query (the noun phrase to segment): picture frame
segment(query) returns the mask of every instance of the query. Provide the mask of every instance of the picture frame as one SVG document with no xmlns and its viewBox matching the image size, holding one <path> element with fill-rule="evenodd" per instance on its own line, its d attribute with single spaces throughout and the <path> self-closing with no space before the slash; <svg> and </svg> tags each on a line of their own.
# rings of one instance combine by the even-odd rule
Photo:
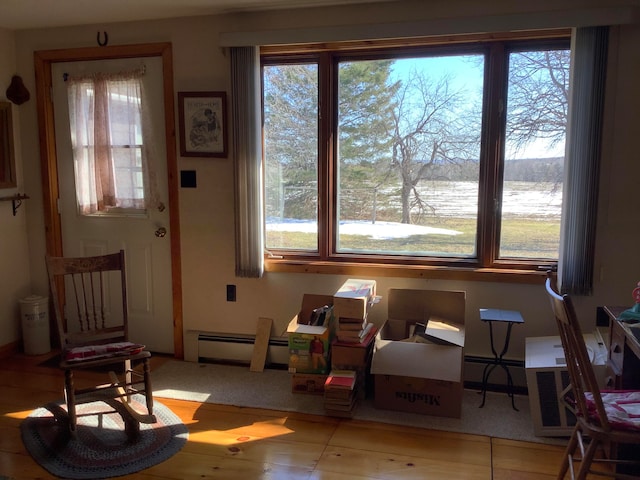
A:
<svg viewBox="0 0 640 480">
<path fill-rule="evenodd" d="M 228 157 L 227 136 L 226 92 L 207 91 L 209 92 L 178 92 L 179 117 L 180 153 L 182 157 Z"/>
</svg>

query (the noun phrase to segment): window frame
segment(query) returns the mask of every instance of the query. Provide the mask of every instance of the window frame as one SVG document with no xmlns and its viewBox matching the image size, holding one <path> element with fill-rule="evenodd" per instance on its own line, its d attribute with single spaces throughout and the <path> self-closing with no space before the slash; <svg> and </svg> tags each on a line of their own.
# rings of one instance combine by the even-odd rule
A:
<svg viewBox="0 0 640 480">
<path fill-rule="evenodd" d="M 328 44 L 260 47 L 261 67 L 269 65 L 317 60 L 319 70 L 318 219 L 318 252 L 283 250 L 266 251 L 265 256 L 266 271 L 400 276 L 412 278 L 437 278 L 538 283 L 543 280 L 545 270 L 557 268 L 557 260 L 499 258 L 501 211 L 494 203 L 502 198 L 504 153 L 505 109 L 508 84 L 508 63 L 509 53 L 532 48 L 570 48 L 571 31 L 567 29 L 468 35 Z M 334 72 L 341 60 L 364 60 L 376 58 L 397 58 L 430 51 L 441 53 L 485 53 L 488 59 L 485 70 L 485 87 L 483 101 L 478 208 L 475 257 L 425 257 L 337 252 L 337 234 L 335 227 L 337 219 L 337 160 L 334 156 L 337 142 L 337 87 L 338 77 Z"/>
</svg>

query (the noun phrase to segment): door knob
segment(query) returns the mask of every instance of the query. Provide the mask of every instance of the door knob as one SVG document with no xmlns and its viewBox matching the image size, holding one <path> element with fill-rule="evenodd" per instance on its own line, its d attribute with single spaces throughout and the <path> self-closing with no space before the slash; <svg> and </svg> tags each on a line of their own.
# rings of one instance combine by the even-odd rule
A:
<svg viewBox="0 0 640 480">
<path fill-rule="evenodd" d="M 155 236 L 159 238 L 165 237 L 167 232 L 166 228 L 164 227 L 159 227 L 155 232 Z"/>
</svg>

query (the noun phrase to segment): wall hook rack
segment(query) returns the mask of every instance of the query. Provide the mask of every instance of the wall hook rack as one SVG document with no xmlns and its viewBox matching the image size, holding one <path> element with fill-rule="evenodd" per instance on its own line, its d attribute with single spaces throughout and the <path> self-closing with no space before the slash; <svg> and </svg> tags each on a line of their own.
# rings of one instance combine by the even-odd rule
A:
<svg viewBox="0 0 640 480">
<path fill-rule="evenodd" d="M 9 196 L 1 197 L 0 196 L 0 201 L 12 201 L 13 215 L 14 216 L 16 216 L 17 211 L 20 206 L 21 206 L 22 202 L 22 200 L 27 199 L 29 199 L 29 196 L 25 194 L 17 194 Z"/>
</svg>

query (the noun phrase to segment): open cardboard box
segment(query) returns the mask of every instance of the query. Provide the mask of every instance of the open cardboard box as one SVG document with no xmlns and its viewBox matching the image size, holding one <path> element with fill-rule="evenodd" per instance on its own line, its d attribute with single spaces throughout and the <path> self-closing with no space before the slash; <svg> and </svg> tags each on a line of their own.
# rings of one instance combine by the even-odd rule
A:
<svg viewBox="0 0 640 480">
<path fill-rule="evenodd" d="M 461 414 L 463 383 L 463 359 L 465 307 L 466 293 L 458 291 L 414 290 L 390 289 L 388 300 L 388 319 L 376 335 L 371 369 L 375 384 L 374 405 L 378 408 L 449 417 L 459 418 Z M 433 317 L 438 323 L 453 327 L 456 333 L 452 337 L 450 328 L 444 328 L 445 334 L 440 334 L 438 328 L 431 329 L 430 335 L 435 335 L 441 343 L 415 342 L 405 342 L 416 323 L 427 323 Z"/>
<path fill-rule="evenodd" d="M 304 294 L 300 311 L 290 322 L 287 329 L 289 356 L 288 368 L 290 373 L 326 374 L 331 370 L 330 357 L 330 349 L 334 334 L 334 325 L 335 321 L 332 310 L 325 316 L 324 325 L 307 325 L 299 322 L 300 318 L 306 323 L 311 316 L 314 309 L 333 304 L 333 297 L 329 295 Z M 322 353 L 314 355 L 312 351 L 312 342 L 320 342 L 323 347 L 318 346 L 318 350 Z"/>
</svg>

